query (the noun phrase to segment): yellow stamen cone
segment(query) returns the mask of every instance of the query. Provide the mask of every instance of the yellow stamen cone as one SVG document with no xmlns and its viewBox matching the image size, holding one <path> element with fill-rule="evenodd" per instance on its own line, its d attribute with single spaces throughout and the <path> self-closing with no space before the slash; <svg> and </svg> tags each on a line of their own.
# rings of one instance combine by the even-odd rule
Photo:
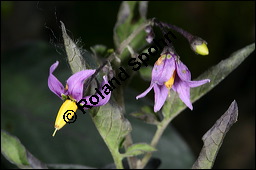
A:
<svg viewBox="0 0 256 170">
<path fill-rule="evenodd" d="M 58 130 L 59 130 L 70 120 L 71 120 L 77 110 L 78 106 L 77 108 L 76 102 L 71 100 L 67 99 L 62 105 L 60 108 L 55 121 L 55 130 L 52 136 L 54 136 L 57 131 Z"/>
<path fill-rule="evenodd" d="M 176 69 L 173 73 L 172 77 L 167 81 L 166 80 L 165 85 L 168 89 L 172 89 L 171 88 L 174 83 L 175 76 L 176 74 Z"/>
</svg>

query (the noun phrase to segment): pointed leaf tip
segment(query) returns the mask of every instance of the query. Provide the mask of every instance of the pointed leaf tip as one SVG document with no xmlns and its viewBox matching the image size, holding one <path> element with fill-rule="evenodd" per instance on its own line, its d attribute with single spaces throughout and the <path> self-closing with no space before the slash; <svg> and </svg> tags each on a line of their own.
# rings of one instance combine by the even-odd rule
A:
<svg viewBox="0 0 256 170">
<path fill-rule="evenodd" d="M 192 169 L 208 169 L 212 168 L 213 165 L 218 152 L 222 144 L 224 138 L 226 134 L 234 123 L 237 121 L 238 113 L 238 107 L 236 101 L 234 100 L 231 104 L 227 111 L 218 119 L 211 129 L 207 131 L 205 135 L 202 138 L 204 145 L 197 160 L 196 161 L 193 166 Z"/>
<path fill-rule="evenodd" d="M 62 34 L 64 42 L 65 48 L 66 51 L 69 64 L 73 73 L 84 70 L 85 68 L 84 60 L 79 49 L 72 39 L 68 36 L 64 23 L 61 21 L 60 20 L 62 30 Z"/>
</svg>

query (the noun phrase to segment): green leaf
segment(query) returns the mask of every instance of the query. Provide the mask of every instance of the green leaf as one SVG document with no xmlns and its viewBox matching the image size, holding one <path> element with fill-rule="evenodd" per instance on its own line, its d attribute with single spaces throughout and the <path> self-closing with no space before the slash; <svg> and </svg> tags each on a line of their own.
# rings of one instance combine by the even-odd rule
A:
<svg viewBox="0 0 256 170">
<path fill-rule="evenodd" d="M 121 155 L 119 152 L 119 148 L 120 144 L 123 140 L 126 135 L 131 132 L 132 128 L 129 121 L 123 116 L 121 109 L 114 101 L 110 100 L 110 102 L 105 105 L 98 108 L 94 108 L 97 110 L 95 115 L 95 113 L 91 113 L 93 121 L 97 128 L 101 136 L 108 147 L 113 157 L 116 164 L 117 165 L 116 161 L 120 161 L 120 159 L 122 159 Z"/>
<path fill-rule="evenodd" d="M 107 50 L 107 47 L 104 45 L 96 45 L 90 48 L 94 55 L 97 56 L 103 57 L 106 56 L 108 48 Z"/>
<path fill-rule="evenodd" d="M 138 25 L 146 20 L 147 6 L 147 2 L 128 1 L 124 1 L 121 5 L 118 13 L 118 17 L 117 22 L 114 29 L 114 38 L 116 46 L 118 47 L 120 43 L 122 43 L 132 32 L 134 30 L 138 27 Z"/>
<path fill-rule="evenodd" d="M 143 154 L 147 152 L 151 152 L 156 151 L 156 149 L 150 145 L 145 143 L 136 143 L 138 144 L 134 144 L 127 148 L 126 152 L 122 155 L 125 157 L 135 156 Z"/>
<path fill-rule="evenodd" d="M 119 9 L 117 21 L 114 28 L 114 38 L 115 46 L 118 48 L 121 43 L 137 28 L 143 23 L 146 21 L 147 5 L 148 2 L 144 1 L 139 2 L 137 1 L 123 1 Z M 131 43 L 130 45 L 135 51 L 144 46 L 147 44 L 145 40 L 146 33 L 142 30 Z M 125 50 L 121 56 L 120 58 L 124 58 L 123 57 L 128 55 L 129 54 L 128 50 Z"/>
<path fill-rule="evenodd" d="M 152 124 L 153 124 L 157 125 L 159 122 L 159 118 L 157 114 L 153 111 L 152 107 L 146 106 L 144 106 L 140 109 L 142 110 L 138 112 L 134 112 L 130 114 L 132 116 L 138 119 L 142 120 L 147 123 Z"/>
<path fill-rule="evenodd" d="M 224 138 L 226 134 L 234 123 L 237 121 L 238 113 L 238 107 L 236 101 L 233 101 L 230 106 L 228 110 L 218 119 L 211 129 L 207 131 L 207 132 L 203 137 L 202 139 L 204 143 L 203 147 L 197 160 L 194 164 L 192 168 L 195 169 L 211 169 L 213 165 L 218 152 L 222 144 Z"/>
<path fill-rule="evenodd" d="M 10 135 L 6 132 L 2 130 L 1 131 L 1 151 L 4 156 L 12 163 L 18 166 L 18 167 L 27 166 L 29 165 L 28 161 L 26 157 L 26 150 L 25 148 L 17 138 Z"/>
<path fill-rule="evenodd" d="M 6 159 L 20 168 L 47 168 L 47 166 L 42 163 L 29 152 L 26 149 L 23 145 L 18 138 L 11 135 L 5 131 L 3 130 L 1 130 L 1 152 L 5 157 Z"/>
<path fill-rule="evenodd" d="M 60 20 L 62 30 L 63 40 L 64 38 L 64 43 L 67 55 L 68 61 L 70 65 L 72 72 L 75 73 L 79 71 L 84 70 L 86 68 L 85 65 L 83 58 L 81 54 L 81 52 L 77 46 L 73 41 L 68 35 L 66 31 L 64 23 L 61 21 Z"/>
<path fill-rule="evenodd" d="M 112 103 L 109 103 L 105 105 L 100 107 L 99 106 L 98 112 L 93 116 L 93 120 L 96 126 L 102 137 L 106 143 L 110 148 L 114 148 L 114 150 L 118 150 L 119 149 L 119 145 L 122 140 L 131 130 L 131 126 L 128 120 L 122 115 L 121 110 L 118 106 Z"/>
<path fill-rule="evenodd" d="M 209 79 L 212 81 L 199 87 L 193 88 L 191 90 L 191 101 L 192 103 L 199 99 L 200 98 L 212 89 L 228 76 L 232 71 L 236 68 L 254 51 L 255 47 L 255 43 L 252 44 L 247 46 L 235 52 L 228 58 L 222 61 L 209 69 L 197 78 L 196 80 Z M 172 119 L 175 117 L 182 111 L 186 108 L 185 104 L 181 101 L 177 93 L 172 90 L 171 90 L 168 98 L 163 108 L 163 115 L 168 118 Z M 171 106 L 176 106 L 174 107 Z"/>
</svg>

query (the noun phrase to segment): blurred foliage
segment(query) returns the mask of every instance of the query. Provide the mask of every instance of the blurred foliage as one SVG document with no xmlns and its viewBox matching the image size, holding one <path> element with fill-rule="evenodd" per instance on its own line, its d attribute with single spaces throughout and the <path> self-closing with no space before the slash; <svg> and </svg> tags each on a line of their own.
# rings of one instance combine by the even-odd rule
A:
<svg viewBox="0 0 256 170">
<path fill-rule="evenodd" d="M 120 8 L 118 12 L 117 19 L 117 21 L 114 28 L 114 41 L 116 48 L 120 47 L 120 44 L 129 37 L 131 33 L 143 23 L 146 21 L 146 18 L 148 6 L 148 2 L 146 1 L 142 1 L 138 2 L 134 1 L 125 1 L 121 3 Z M 139 49 L 147 44 L 145 40 L 146 33 L 142 30 L 133 40 L 129 45 L 136 51 L 140 50 Z M 126 48 L 123 53 L 119 56 L 123 61 L 124 57 L 129 57 L 129 52 Z"/>
<path fill-rule="evenodd" d="M 1 130 L 1 152 L 5 157 L 8 160 L 12 163 L 14 164 L 21 169 L 43 169 L 47 168 L 47 166 L 32 155 L 22 144 L 18 138 L 11 135 L 7 132 L 3 130 Z"/>
<path fill-rule="evenodd" d="M 6 158 L 12 163 L 16 165 L 20 168 L 22 168 L 28 166 L 29 164 L 28 160 L 26 156 L 26 150 L 24 146 L 22 145 L 18 139 L 10 135 L 6 132 L 2 130 L 1 131 L 1 153 L 5 155 L 5 159 Z"/>
<path fill-rule="evenodd" d="M 72 74 L 65 57 L 59 20 L 63 21 L 68 29 L 68 34 L 77 42 L 79 46 L 88 49 L 96 44 L 104 44 L 108 48 L 113 48 L 113 29 L 117 19 L 117 14 L 121 2 L 11 2 L 3 1 L 1 5 L 1 117 L 1 127 L 19 138 L 24 146 L 36 157 L 46 163 L 59 164 L 81 164 L 100 168 L 113 161 L 110 154 L 92 122 L 89 116 L 78 113 L 78 118 L 75 124 L 68 125 L 52 139 L 53 126 L 56 114 L 62 102 L 48 89 L 47 82 L 49 68 L 52 63 L 59 59 L 60 63 L 56 76 L 63 82 Z M 255 52 L 250 57 L 218 86 L 201 100 L 195 103 L 193 113 L 187 110 L 175 119 L 170 127 L 165 133 L 158 146 L 158 151 L 153 153 L 153 157 L 161 157 L 162 165 L 158 168 L 186 168 L 191 167 L 194 161 L 194 155 L 198 155 L 202 146 L 201 137 L 209 129 L 209 124 L 213 124 L 219 117 L 228 104 L 234 99 L 238 102 L 240 115 L 239 121 L 225 140 L 213 168 L 255 168 L 255 66 Z M 192 33 L 201 37 L 207 41 L 210 52 L 210 56 L 200 56 L 193 53 L 184 38 L 178 35 L 175 41 L 175 47 L 182 60 L 192 72 L 192 78 L 196 77 L 209 67 L 228 57 L 233 52 L 255 41 L 255 2 L 242 1 L 238 2 L 161 2 L 153 1 L 148 3 L 148 18 L 154 17 L 181 27 Z M 126 116 L 130 120 L 133 127 L 132 135 L 135 142 L 149 142 L 154 132 L 155 128 L 132 118 L 128 114 L 139 110 L 142 105 L 152 105 L 151 100 L 145 99 L 139 102 L 135 100 L 135 96 L 146 89 L 149 83 L 141 79 L 137 73 L 126 92 Z M 3 158 L 1 168 L 15 168 Z M 153 99 L 153 93 L 151 93 L 149 99 Z M 103 159 L 94 159 L 100 155 Z M 193 155 L 187 145 L 192 148 Z M 155 62 L 152 58 L 151 65 Z"/>
</svg>

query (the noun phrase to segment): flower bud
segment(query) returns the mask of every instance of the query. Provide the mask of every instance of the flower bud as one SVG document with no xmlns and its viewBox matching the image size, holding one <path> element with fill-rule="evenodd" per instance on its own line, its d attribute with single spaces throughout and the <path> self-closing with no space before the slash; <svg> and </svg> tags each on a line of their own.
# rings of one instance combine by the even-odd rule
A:
<svg viewBox="0 0 256 170">
<path fill-rule="evenodd" d="M 203 55 L 208 55 L 209 53 L 208 47 L 207 46 L 207 42 L 198 37 L 194 39 L 193 40 L 190 44 L 192 49 L 192 50 L 198 54 Z"/>
<path fill-rule="evenodd" d="M 145 28 L 145 32 L 148 33 L 152 32 L 153 31 L 152 26 L 148 26 Z"/>
<path fill-rule="evenodd" d="M 145 29 L 146 34 L 147 32 L 146 41 L 149 43 L 151 43 L 153 40 L 155 36 L 152 26 L 147 26 Z"/>
<path fill-rule="evenodd" d="M 146 41 L 149 43 L 151 43 L 152 42 L 154 37 L 152 37 L 152 36 L 148 34 L 146 37 Z"/>
</svg>

